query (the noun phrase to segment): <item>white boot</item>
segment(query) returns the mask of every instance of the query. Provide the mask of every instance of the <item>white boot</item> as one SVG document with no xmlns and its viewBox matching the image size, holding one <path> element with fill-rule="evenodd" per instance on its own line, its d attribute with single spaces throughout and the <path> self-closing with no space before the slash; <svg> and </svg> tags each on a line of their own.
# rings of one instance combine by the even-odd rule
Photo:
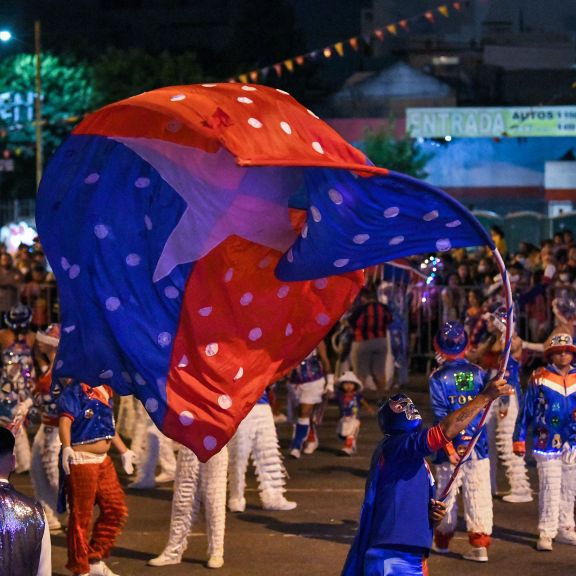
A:
<svg viewBox="0 0 576 576">
<path fill-rule="evenodd" d="M 576 546 L 576 532 L 572 529 L 573 530 L 560 529 L 556 538 L 555 537 L 556 542 L 566 544 L 572 545 Z"/>
<path fill-rule="evenodd" d="M 264 510 L 275 511 L 287 511 L 295 509 L 297 507 L 297 503 L 292 501 L 287 500 L 281 492 L 267 492 L 261 494 L 262 506 Z"/>
<path fill-rule="evenodd" d="M 549 536 L 543 535 L 541 534 L 538 539 L 537 541 L 536 548 L 538 551 L 552 551 L 553 549 L 552 538 Z"/>
<path fill-rule="evenodd" d="M 147 561 L 147 565 L 157 567 L 165 566 L 169 565 L 173 565 L 181 563 L 182 554 L 174 550 L 171 550 L 167 548 L 158 556 Z"/>
<path fill-rule="evenodd" d="M 221 568 L 224 564 L 223 552 L 217 552 L 210 556 L 207 563 L 207 567 L 212 569 L 216 569 Z"/>
<path fill-rule="evenodd" d="M 462 555 L 464 559 L 473 561 L 478 562 L 488 562 L 488 557 L 487 548 L 483 547 L 471 547 L 467 552 Z"/>
</svg>

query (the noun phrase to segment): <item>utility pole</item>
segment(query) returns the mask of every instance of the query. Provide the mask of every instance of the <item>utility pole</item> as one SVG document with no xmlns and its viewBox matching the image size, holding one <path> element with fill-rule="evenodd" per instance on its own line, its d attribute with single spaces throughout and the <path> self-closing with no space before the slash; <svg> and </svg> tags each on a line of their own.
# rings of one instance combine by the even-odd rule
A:
<svg viewBox="0 0 576 576">
<path fill-rule="evenodd" d="M 36 71 L 35 90 L 36 94 L 35 103 L 36 141 L 36 193 L 39 187 L 42 176 L 43 158 L 42 129 L 42 90 L 41 67 L 41 25 L 40 21 L 35 21 L 34 26 L 35 52 Z"/>
</svg>

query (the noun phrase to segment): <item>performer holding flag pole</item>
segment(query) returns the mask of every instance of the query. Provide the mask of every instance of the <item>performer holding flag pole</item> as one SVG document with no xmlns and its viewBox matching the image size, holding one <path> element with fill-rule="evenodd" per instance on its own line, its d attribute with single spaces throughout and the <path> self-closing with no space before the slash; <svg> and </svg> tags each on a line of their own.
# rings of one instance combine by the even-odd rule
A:
<svg viewBox="0 0 576 576">
<path fill-rule="evenodd" d="M 449 414 L 432 428 L 422 428 L 421 416 L 410 398 L 403 394 L 398 394 L 390 398 L 379 410 L 378 419 L 384 438 L 374 452 L 367 482 L 359 529 L 347 559 L 342 576 L 386 576 L 428 576 L 426 561 L 432 544 L 434 523 L 440 521 L 446 513 L 446 506 L 435 498 L 434 480 L 425 458 L 434 452 L 442 449 L 463 430 L 498 397 L 511 394 L 513 390 L 504 380 L 493 380 L 473 399 L 464 407 Z"/>
</svg>

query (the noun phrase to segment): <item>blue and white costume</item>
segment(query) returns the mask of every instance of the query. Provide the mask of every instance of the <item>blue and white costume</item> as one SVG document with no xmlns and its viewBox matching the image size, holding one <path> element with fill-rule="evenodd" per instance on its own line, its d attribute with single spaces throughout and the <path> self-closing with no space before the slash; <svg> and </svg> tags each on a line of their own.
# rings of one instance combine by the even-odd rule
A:
<svg viewBox="0 0 576 576">
<path fill-rule="evenodd" d="M 462 466 L 454 487 L 445 503 L 447 507 L 447 514 L 437 528 L 435 537 L 437 550 L 446 551 L 456 529 L 458 512 L 457 507 L 457 490 L 462 489 L 465 512 L 465 518 L 470 544 L 474 547 L 485 548 L 489 545 L 493 524 L 493 514 L 490 484 L 490 464 L 488 454 L 487 430 L 483 429 L 469 459 Z M 478 366 L 462 358 L 452 360 L 448 360 L 430 376 L 429 383 L 431 400 L 435 422 L 439 422 L 449 414 L 466 405 L 483 390 L 488 380 L 487 374 Z M 451 477 L 454 467 L 450 462 L 448 454 L 455 453 L 462 457 L 473 437 L 478 432 L 479 416 L 448 445 L 445 451 L 437 452 L 435 460 L 438 489 L 441 493 Z"/>
<path fill-rule="evenodd" d="M 574 515 L 574 505 L 576 497 L 576 368 L 572 367 L 566 374 L 562 374 L 554 364 L 550 363 L 545 367 L 535 370 L 531 375 L 514 432 L 514 450 L 519 453 L 525 452 L 527 434 L 531 427 L 533 436 L 533 455 L 537 462 L 539 481 L 539 522 L 538 527 L 540 535 L 538 546 L 539 550 L 551 550 L 551 538 L 576 545 L 576 539 Z M 576 350 L 568 334 L 553 335 L 545 348 L 547 357 L 564 348 L 570 350 L 573 355 Z M 549 543 L 542 543 L 543 536 Z M 564 344 L 560 341 L 564 337 Z"/>
<path fill-rule="evenodd" d="M 289 377 L 289 385 L 290 393 L 300 405 L 316 405 L 322 403 L 327 380 L 324 369 L 316 348 L 292 371 Z M 316 428 L 310 417 L 298 417 L 290 447 L 290 455 L 296 458 L 300 457 L 301 452 L 311 453 L 318 447 Z M 311 446 L 303 446 L 306 441 Z"/>
<path fill-rule="evenodd" d="M 352 371 L 346 371 L 338 378 L 335 394 L 339 409 L 339 419 L 337 427 L 337 435 L 344 443 L 341 453 L 351 456 L 356 453 L 357 447 L 357 439 L 360 429 L 360 424 L 359 414 L 362 401 L 362 383 Z M 342 388 L 346 384 L 350 384 L 354 385 L 354 390 L 346 391 Z"/>
<path fill-rule="evenodd" d="M 240 424 L 235 434 L 228 444 L 229 456 L 229 491 L 228 508 L 234 512 L 244 512 L 246 505 L 245 493 L 246 483 L 246 473 L 250 457 L 252 457 L 258 480 L 261 501 L 264 509 L 271 510 L 290 510 L 296 508 L 297 504 L 288 500 L 284 497 L 286 472 L 282 459 L 274 419 L 266 391 Z"/>
<path fill-rule="evenodd" d="M 0 425 L 7 427 L 13 425 L 16 419 L 24 419 L 28 410 L 25 406 L 31 404 L 35 383 L 35 371 L 31 349 L 25 339 L 19 338 L 11 345 L 2 351 L 2 366 L 0 378 Z M 18 426 L 15 430 L 16 446 L 15 444 L 16 473 L 26 472 L 30 469 L 31 459 L 31 450 L 25 426 Z"/>
</svg>

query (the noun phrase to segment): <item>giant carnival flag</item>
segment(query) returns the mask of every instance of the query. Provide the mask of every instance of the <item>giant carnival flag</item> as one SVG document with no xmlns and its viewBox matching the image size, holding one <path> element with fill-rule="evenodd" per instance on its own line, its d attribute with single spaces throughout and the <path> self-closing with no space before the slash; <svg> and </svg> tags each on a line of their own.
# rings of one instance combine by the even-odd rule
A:
<svg viewBox="0 0 576 576">
<path fill-rule="evenodd" d="M 57 152 L 47 168 L 38 196 L 37 221 L 40 237 L 57 278 L 61 302 L 62 336 L 55 369 L 56 376 L 77 378 L 92 385 L 109 384 L 120 394 L 136 394 L 162 432 L 191 448 L 203 462 L 223 447 L 267 385 L 283 375 L 313 349 L 351 304 L 363 282 L 362 268 L 403 256 L 492 243 L 482 227 L 467 210 L 446 194 L 412 178 L 374 167 L 365 156 L 284 91 L 256 85 L 226 83 L 171 87 L 148 92 L 108 106 L 86 118 Z"/>
</svg>

